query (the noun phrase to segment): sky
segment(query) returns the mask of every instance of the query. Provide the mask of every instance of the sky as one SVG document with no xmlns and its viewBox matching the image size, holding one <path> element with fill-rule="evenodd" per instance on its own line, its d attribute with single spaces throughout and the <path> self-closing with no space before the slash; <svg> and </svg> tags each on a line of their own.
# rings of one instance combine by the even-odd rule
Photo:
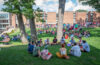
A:
<svg viewBox="0 0 100 65">
<path fill-rule="evenodd" d="M 40 7 L 43 11 L 50 12 L 58 12 L 59 3 L 58 5 L 59 1 L 60 0 L 35 0 L 36 6 L 33 7 L 37 8 L 35 7 Z M 95 11 L 95 9 L 88 5 L 82 5 L 81 2 L 80 4 L 78 0 L 66 0 L 65 9 L 65 11 L 75 11 L 80 9 L 90 11 Z M 0 0 L 0 11 L 4 6 L 3 7 L 4 0 Z"/>
</svg>

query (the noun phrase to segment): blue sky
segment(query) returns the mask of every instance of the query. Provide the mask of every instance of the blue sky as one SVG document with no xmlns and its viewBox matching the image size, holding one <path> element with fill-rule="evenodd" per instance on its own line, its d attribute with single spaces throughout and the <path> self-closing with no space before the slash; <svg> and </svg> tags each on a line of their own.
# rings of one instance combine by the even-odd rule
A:
<svg viewBox="0 0 100 65">
<path fill-rule="evenodd" d="M 47 12 L 58 12 L 58 5 L 59 7 L 58 2 L 60 0 L 35 0 L 36 4 L 36 7 L 39 7 L 43 10 Z M 65 11 L 75 11 L 79 9 L 82 9 L 90 11 L 96 10 L 91 7 L 87 5 L 88 6 L 83 6 L 82 4 L 77 1 L 79 0 L 66 0 Z M 0 10 L 5 6 L 1 5 L 3 4 L 4 0 L 0 0 Z"/>
</svg>

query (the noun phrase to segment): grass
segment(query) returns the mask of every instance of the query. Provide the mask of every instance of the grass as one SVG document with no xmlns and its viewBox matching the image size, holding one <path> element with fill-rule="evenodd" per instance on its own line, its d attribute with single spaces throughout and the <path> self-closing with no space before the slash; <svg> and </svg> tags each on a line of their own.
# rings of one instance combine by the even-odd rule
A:
<svg viewBox="0 0 100 65">
<path fill-rule="evenodd" d="M 91 52 L 89 53 L 82 53 L 82 56 L 78 58 L 79 57 L 75 57 L 70 55 L 69 54 L 70 58 L 69 60 L 63 59 L 61 59 L 57 58 L 55 53 L 58 51 L 59 51 L 60 46 L 58 45 L 53 46 L 49 46 L 49 50 L 53 55 L 53 56 L 50 60 L 46 61 L 47 60 L 43 60 L 40 58 L 34 57 L 30 54 L 28 54 L 27 49 L 27 45 L 22 45 L 20 41 L 17 42 L 11 41 L 11 45 L 12 44 L 15 46 L 7 47 L 2 47 L 0 51 L 0 65 L 100 65 L 100 28 L 89 28 L 84 30 L 89 30 L 91 34 L 91 37 L 87 38 L 85 38 L 83 37 L 82 39 L 87 41 L 89 43 L 91 50 Z M 47 38 L 51 38 L 49 39 L 52 40 L 54 36 L 49 34 L 41 34 L 43 35 L 39 35 L 38 37 L 43 39 L 43 40 Z M 10 34 L 10 36 L 16 35 L 19 31 L 15 32 L 17 33 Z M 70 47 L 65 47 L 68 49 L 67 52 L 70 48 Z M 26 31 L 29 33 L 29 30 Z"/>
</svg>

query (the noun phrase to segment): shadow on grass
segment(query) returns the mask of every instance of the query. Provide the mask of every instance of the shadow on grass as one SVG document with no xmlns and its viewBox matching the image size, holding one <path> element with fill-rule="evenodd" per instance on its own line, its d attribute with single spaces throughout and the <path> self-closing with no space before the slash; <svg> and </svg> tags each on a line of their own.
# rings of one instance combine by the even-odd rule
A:
<svg viewBox="0 0 100 65">
<path fill-rule="evenodd" d="M 56 53 L 57 52 L 59 51 L 60 45 L 50 46 L 48 47 L 49 51 L 53 54 L 53 56 L 50 60 L 46 61 L 47 60 L 43 60 L 40 58 L 34 57 L 30 54 L 28 54 L 27 49 L 27 45 L 21 45 L 19 46 L 14 46 L 6 48 L 2 48 L 0 51 L 0 65 L 100 65 L 100 49 L 98 49 L 92 46 L 90 46 L 91 50 L 91 52 L 89 53 L 82 53 L 82 56 L 78 58 L 79 57 L 70 56 L 70 59 L 69 60 L 57 58 Z M 67 47 L 68 50 L 67 51 L 71 48 L 69 47 Z M 42 47 L 41 49 L 43 49 Z"/>
</svg>

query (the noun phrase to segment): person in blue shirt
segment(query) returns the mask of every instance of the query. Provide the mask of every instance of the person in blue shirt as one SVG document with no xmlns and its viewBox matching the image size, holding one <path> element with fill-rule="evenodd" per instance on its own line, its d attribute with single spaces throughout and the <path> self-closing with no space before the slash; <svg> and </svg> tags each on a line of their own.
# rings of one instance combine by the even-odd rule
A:
<svg viewBox="0 0 100 65">
<path fill-rule="evenodd" d="M 28 34 L 27 36 L 28 42 L 30 40 L 30 36 Z"/>
<path fill-rule="evenodd" d="M 72 37 L 70 41 L 73 46 L 75 42 L 75 41 L 73 37 Z"/>
<path fill-rule="evenodd" d="M 82 45 L 83 46 L 83 50 L 81 51 L 86 52 L 90 52 L 90 46 L 88 44 L 84 39 Z"/>
<path fill-rule="evenodd" d="M 28 47 L 28 51 L 31 55 L 33 52 L 34 44 L 33 40 L 32 42 L 29 42 Z"/>
<path fill-rule="evenodd" d="M 60 44 L 65 44 L 65 39 L 66 38 L 62 37 L 60 42 L 62 43 Z"/>
</svg>

